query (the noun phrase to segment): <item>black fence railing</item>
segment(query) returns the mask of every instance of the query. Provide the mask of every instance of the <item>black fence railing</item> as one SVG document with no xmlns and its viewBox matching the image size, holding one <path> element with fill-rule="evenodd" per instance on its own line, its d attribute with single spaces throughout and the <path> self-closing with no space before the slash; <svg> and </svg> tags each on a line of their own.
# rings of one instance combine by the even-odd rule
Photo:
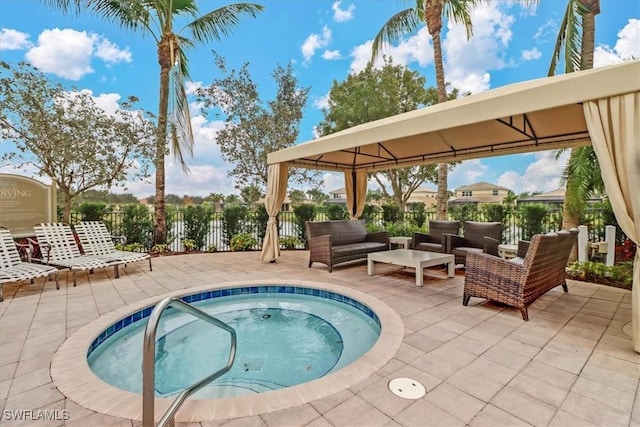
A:
<svg viewBox="0 0 640 427">
<path fill-rule="evenodd" d="M 136 241 L 149 249 L 153 241 L 153 215 L 150 211 L 142 233 L 144 241 L 140 241 L 140 227 L 126 223 L 121 212 L 111 212 L 102 216 L 102 221 L 106 223 L 113 234 L 126 237 L 129 242 Z M 382 212 L 377 212 L 366 219 L 368 227 L 407 233 L 418 228 L 416 216 L 425 215 L 425 221 L 421 229 L 426 231 L 429 221 L 436 218 L 436 212 L 427 212 L 421 213 L 411 211 L 400 214 L 399 226 L 391 226 L 383 220 Z M 215 211 L 210 218 L 209 229 L 203 240 L 203 246 L 197 249 L 208 250 L 227 251 L 231 250 L 224 228 L 223 214 Z M 188 224 L 184 220 L 183 212 L 179 209 L 167 213 L 168 233 L 167 243 L 170 250 L 180 252 L 186 250 L 183 241 L 187 235 Z M 521 212 L 513 211 L 503 216 L 503 243 L 514 244 L 532 234 Z M 604 241 L 605 229 L 605 217 L 603 209 L 589 209 L 583 216 L 583 224 L 588 226 L 590 241 Z M 278 214 L 279 237 L 299 238 L 301 234 L 293 211 L 283 211 Z M 248 233 L 258 243 L 250 249 L 260 249 L 264 232 L 264 223 L 261 227 L 257 215 L 247 215 L 241 222 L 239 232 Z M 536 227 L 536 232 L 546 233 L 561 230 L 562 216 L 561 211 L 548 211 Z M 458 214 L 453 218 L 462 221 L 489 221 L 486 215 L 477 211 L 472 211 L 462 215 Z M 313 220 L 319 221 L 328 219 L 326 213 L 318 212 Z M 72 224 L 83 219 L 81 214 L 74 212 L 71 217 Z M 296 242 L 294 249 L 304 249 L 305 245 L 301 242 Z M 136 230 L 137 239 L 131 239 L 131 230 Z M 621 231 L 617 228 L 617 234 L 622 235 Z"/>
</svg>

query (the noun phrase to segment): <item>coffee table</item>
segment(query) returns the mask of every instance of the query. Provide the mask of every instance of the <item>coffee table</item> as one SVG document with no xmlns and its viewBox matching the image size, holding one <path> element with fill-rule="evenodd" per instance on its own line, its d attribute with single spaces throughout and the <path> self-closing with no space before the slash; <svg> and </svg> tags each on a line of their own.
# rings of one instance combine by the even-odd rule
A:
<svg viewBox="0 0 640 427">
<path fill-rule="evenodd" d="M 374 263 L 377 262 L 415 268 L 416 272 L 416 286 L 421 287 L 423 284 L 423 268 L 444 264 L 448 265 L 448 277 L 455 277 L 455 255 L 407 249 L 397 249 L 395 250 L 369 253 L 367 259 L 367 271 L 368 275 L 374 275 Z"/>
</svg>

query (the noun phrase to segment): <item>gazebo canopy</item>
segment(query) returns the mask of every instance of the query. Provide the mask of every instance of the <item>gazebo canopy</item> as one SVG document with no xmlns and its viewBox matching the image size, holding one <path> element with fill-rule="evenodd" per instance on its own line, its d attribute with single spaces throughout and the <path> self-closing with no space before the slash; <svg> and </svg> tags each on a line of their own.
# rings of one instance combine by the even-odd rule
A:
<svg viewBox="0 0 640 427">
<path fill-rule="evenodd" d="M 340 171 L 362 169 L 371 171 L 424 164 L 586 145 L 591 143 L 582 104 L 586 101 L 601 99 L 640 90 L 640 62 L 635 61 L 607 67 L 518 83 L 368 123 L 268 154 L 268 164 L 287 163 L 289 167 L 299 167 Z"/>
</svg>

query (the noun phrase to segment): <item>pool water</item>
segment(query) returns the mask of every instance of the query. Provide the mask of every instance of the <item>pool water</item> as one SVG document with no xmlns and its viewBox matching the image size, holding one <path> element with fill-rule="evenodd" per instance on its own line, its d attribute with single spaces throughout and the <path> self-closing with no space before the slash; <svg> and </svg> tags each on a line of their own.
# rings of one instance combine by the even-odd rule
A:
<svg viewBox="0 0 640 427">
<path fill-rule="evenodd" d="M 232 326 L 237 332 L 237 352 L 235 362 L 231 370 L 198 392 L 195 398 L 215 398 L 239 396 L 283 388 L 316 379 L 350 364 L 371 348 L 379 337 L 380 327 L 378 322 L 360 310 L 339 301 L 307 295 L 273 293 L 227 296 L 194 303 L 197 307 Z M 170 396 L 223 367 L 229 355 L 230 334 L 203 321 L 170 308 L 163 316 L 157 333 L 156 356 L 156 395 Z M 142 374 L 142 345 L 146 318 L 132 324 L 113 334 L 91 352 L 88 358 L 90 367 L 99 378 L 116 387 L 141 394 Z"/>
</svg>

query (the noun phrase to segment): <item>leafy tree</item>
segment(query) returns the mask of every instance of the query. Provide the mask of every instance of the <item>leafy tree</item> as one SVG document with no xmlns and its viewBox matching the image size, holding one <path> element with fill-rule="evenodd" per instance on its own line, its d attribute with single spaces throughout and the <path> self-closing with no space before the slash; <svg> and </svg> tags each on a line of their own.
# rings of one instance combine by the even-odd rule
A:
<svg viewBox="0 0 640 427">
<path fill-rule="evenodd" d="M 316 204 L 322 204 L 329 199 L 329 196 L 325 193 L 319 188 L 313 188 L 309 190 L 308 189 L 307 194 L 310 200 L 311 200 Z"/>
<path fill-rule="evenodd" d="M 182 205 L 183 203 L 183 197 L 173 194 L 167 194 L 165 198 L 166 202 L 166 204 L 178 205 Z"/>
<path fill-rule="evenodd" d="M 329 204 L 326 208 L 326 215 L 329 220 L 337 220 L 348 219 L 349 217 L 348 213 L 344 207 L 338 204 Z"/>
<path fill-rule="evenodd" d="M 290 201 L 295 204 L 299 204 L 303 203 L 306 199 L 305 193 L 301 190 L 297 189 L 290 190 L 289 197 Z"/>
<path fill-rule="evenodd" d="M 238 70 L 228 70 L 223 58 L 215 54 L 214 63 L 224 76 L 213 81 L 211 85 L 197 90 L 197 100 L 203 105 L 202 112 L 205 116 L 211 113 L 211 109 L 218 108 L 225 118 L 225 126 L 217 135 L 216 139 L 221 151 L 222 158 L 233 166 L 228 175 L 235 177 L 239 185 L 254 185 L 264 192 L 267 184 L 267 154 L 294 145 L 298 136 L 302 112 L 307 100 L 309 88 L 300 88 L 291 63 L 284 67 L 278 65 L 272 73 L 277 88 L 275 98 L 266 102 L 261 99 L 256 85 L 249 72 L 247 62 Z M 318 174 L 305 169 L 297 169 L 291 172 L 290 179 L 298 183 L 316 183 L 313 177 Z"/>
<path fill-rule="evenodd" d="M 397 222 L 400 222 L 402 219 L 402 212 L 397 205 L 386 204 L 382 205 L 383 215 L 383 220 L 386 225 Z"/>
<path fill-rule="evenodd" d="M 533 235 L 543 233 L 543 222 L 548 212 L 546 205 L 534 203 L 535 204 L 525 204 L 520 207 L 520 213 L 522 224 L 522 238 L 525 240 L 530 240 Z"/>
<path fill-rule="evenodd" d="M 82 221 L 102 221 L 102 216 L 106 213 L 107 207 L 106 203 L 96 202 L 85 202 L 78 207 L 78 211 L 82 214 Z"/>
<path fill-rule="evenodd" d="M 63 221 L 69 222 L 73 198 L 90 189 L 124 185 L 130 174 L 139 179 L 148 177 L 155 130 L 145 111 L 134 109 L 137 98 L 131 97 L 119 104 L 119 109 L 111 116 L 98 107 L 89 93 L 73 89 L 69 92 L 60 84 L 50 83 L 42 73 L 25 63 L 12 66 L 5 62 L 0 62 L 0 127 L 4 141 L 14 143 L 18 150 L 2 152 L 2 162 L 13 163 L 16 167 L 35 166 L 39 174 L 50 177 L 64 196 L 64 208 Z"/>
<path fill-rule="evenodd" d="M 225 196 L 221 193 L 210 193 L 207 197 L 208 200 L 212 203 L 216 204 L 223 203 L 225 198 Z"/>
<path fill-rule="evenodd" d="M 227 205 L 236 205 L 240 204 L 240 198 L 238 195 L 234 194 L 230 194 L 225 197 L 224 202 Z"/>
<path fill-rule="evenodd" d="M 361 124 L 406 112 L 434 103 L 436 99 L 436 91 L 425 88 L 426 78 L 402 65 L 394 65 L 392 59 L 384 57 L 384 66 L 380 69 L 375 68 L 371 62 L 359 73 L 349 75 L 344 82 L 334 81 L 329 93 L 328 108 L 323 109 L 323 119 L 317 127 L 321 135 L 328 135 Z M 428 165 L 378 172 L 373 175 L 385 196 L 392 197 L 395 202 L 403 211 L 410 194 L 426 180 L 436 181 L 436 165 Z"/>
<path fill-rule="evenodd" d="M 425 0 L 416 2 L 414 7 L 403 10 L 391 17 L 383 26 L 376 36 L 372 46 L 372 60 L 382 52 L 384 43 L 398 41 L 406 34 L 415 31 L 422 21 L 426 24 L 428 31 L 432 38 L 438 103 L 446 102 L 448 98 L 446 92 L 446 84 L 444 74 L 441 40 L 441 31 L 443 24 L 443 15 L 449 20 L 461 23 L 465 26 L 468 39 L 472 34 L 472 25 L 470 13 L 472 7 L 479 4 L 482 0 Z M 438 195 L 437 200 L 437 218 L 445 221 L 447 214 L 447 194 L 448 188 L 447 179 L 449 167 L 445 164 L 438 165 L 437 184 Z"/>
<path fill-rule="evenodd" d="M 240 191 L 240 195 L 246 204 L 250 206 L 254 205 L 259 200 L 262 195 L 260 188 L 254 185 L 248 185 L 250 186 L 243 187 Z"/>
<path fill-rule="evenodd" d="M 133 0 L 123 1 L 101 0 L 44 0 L 51 5 L 67 11 L 74 4 L 76 12 L 88 10 L 109 20 L 124 28 L 136 31 L 140 30 L 154 39 L 157 47 L 157 57 L 160 69 L 159 106 L 155 156 L 156 177 L 155 218 L 155 243 L 162 244 L 166 241 L 165 187 L 165 155 L 169 141 L 174 155 L 180 162 L 184 170 L 188 171 L 182 150 L 192 153 L 193 139 L 189 110 L 185 88 L 185 84 L 189 77 L 187 50 L 199 43 L 203 44 L 219 40 L 230 33 L 233 27 L 237 25 L 241 16 L 248 15 L 255 17 L 263 8 L 260 4 L 240 3 L 226 5 L 200 16 L 196 0 Z M 193 20 L 178 31 L 174 32 L 174 20 L 186 17 Z"/>
</svg>

